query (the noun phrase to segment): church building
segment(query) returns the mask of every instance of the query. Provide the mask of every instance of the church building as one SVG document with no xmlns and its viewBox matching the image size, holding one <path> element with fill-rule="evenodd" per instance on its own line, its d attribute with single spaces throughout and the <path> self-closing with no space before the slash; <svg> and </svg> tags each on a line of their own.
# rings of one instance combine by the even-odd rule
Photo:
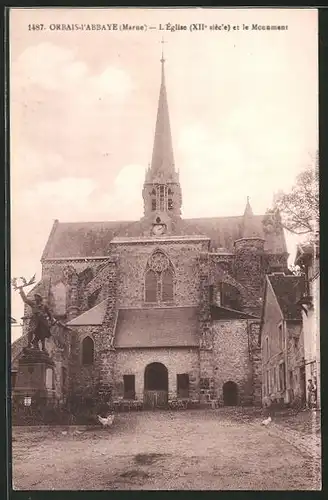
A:
<svg viewBox="0 0 328 500">
<path fill-rule="evenodd" d="M 70 329 L 53 335 L 46 345 L 55 365 L 48 389 L 58 401 L 63 403 L 78 397 L 88 399 L 108 394 L 116 402 L 138 404 L 151 408 L 181 401 L 206 405 L 261 404 L 261 349 L 259 343 L 259 331 L 264 285 L 267 274 L 286 271 L 288 254 L 282 227 L 265 215 L 254 215 L 248 199 L 243 214 L 239 216 L 185 219 L 181 215 L 183 192 L 174 158 L 165 77 L 164 58 L 161 62 L 161 81 L 151 164 L 146 172 L 142 193 L 144 213 L 140 220 L 132 221 L 72 223 L 55 221 L 42 256 L 42 275 L 40 281 L 29 294 L 40 293 L 49 304 L 54 314 Z M 25 344 L 28 321 L 24 321 L 24 335 L 12 345 L 13 371 L 17 368 L 21 351 Z"/>
</svg>

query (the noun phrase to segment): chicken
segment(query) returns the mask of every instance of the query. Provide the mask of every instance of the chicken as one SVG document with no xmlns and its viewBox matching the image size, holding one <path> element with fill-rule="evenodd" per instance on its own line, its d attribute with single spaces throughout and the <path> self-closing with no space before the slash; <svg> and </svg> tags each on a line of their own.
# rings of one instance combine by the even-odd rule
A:
<svg viewBox="0 0 328 500">
<path fill-rule="evenodd" d="M 263 421 L 262 420 L 262 425 L 266 426 L 269 425 L 272 420 L 270 416 L 268 418 Z"/>
<path fill-rule="evenodd" d="M 98 420 L 102 425 L 104 427 L 108 427 L 112 425 L 114 420 L 114 414 L 111 414 L 105 418 L 100 416 L 101 415 L 97 415 Z"/>
</svg>

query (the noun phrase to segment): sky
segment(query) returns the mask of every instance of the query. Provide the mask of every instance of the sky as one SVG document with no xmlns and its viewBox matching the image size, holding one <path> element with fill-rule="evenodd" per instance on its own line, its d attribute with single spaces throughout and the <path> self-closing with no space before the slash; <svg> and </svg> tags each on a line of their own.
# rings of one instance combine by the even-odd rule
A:
<svg viewBox="0 0 328 500">
<path fill-rule="evenodd" d="M 54 221 L 136 220 L 142 216 L 142 183 L 151 158 L 160 82 L 161 39 L 164 33 L 165 70 L 175 162 L 180 173 L 183 201 L 183 217 L 242 215 L 248 195 L 255 214 L 262 214 L 272 205 L 273 196 L 278 190 L 290 191 L 298 173 L 313 162 L 318 142 L 318 80 L 317 11 L 308 9 L 48 9 L 11 9 L 10 18 L 11 266 L 11 276 L 41 276 L 40 258 Z M 157 29 L 144 31 L 75 31 L 52 30 L 50 25 L 71 23 L 151 25 Z M 241 26 L 254 24 L 288 25 L 285 31 L 243 30 Z M 191 23 L 230 25 L 230 31 L 215 30 L 189 31 Z M 16 293 L 12 293 L 12 316 L 19 320 L 24 309 Z M 188 30 L 159 31 L 158 27 L 167 23 L 186 25 Z M 295 238 L 286 235 L 291 256 L 295 250 Z M 44 24 L 44 30 L 29 29 L 30 24 Z M 14 338 L 19 334 L 15 327 Z"/>
</svg>

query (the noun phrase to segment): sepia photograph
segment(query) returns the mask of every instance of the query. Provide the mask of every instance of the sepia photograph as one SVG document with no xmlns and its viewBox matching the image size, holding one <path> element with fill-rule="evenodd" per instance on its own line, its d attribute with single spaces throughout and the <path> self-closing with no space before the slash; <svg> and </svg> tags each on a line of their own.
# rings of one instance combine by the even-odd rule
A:
<svg viewBox="0 0 328 500">
<path fill-rule="evenodd" d="M 318 9 L 238 8 L 13 8 L 9 10 L 9 52 L 11 309 L 8 313 L 11 351 L 9 392 L 12 478 L 12 490 L 101 490 L 243 490 L 290 491 L 321 490 L 320 304 L 318 102 Z"/>
</svg>

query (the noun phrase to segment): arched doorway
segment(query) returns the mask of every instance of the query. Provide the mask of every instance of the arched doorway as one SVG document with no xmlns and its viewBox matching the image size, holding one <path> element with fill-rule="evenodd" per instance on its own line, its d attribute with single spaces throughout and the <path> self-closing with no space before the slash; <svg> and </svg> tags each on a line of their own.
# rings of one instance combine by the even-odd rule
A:
<svg viewBox="0 0 328 500">
<path fill-rule="evenodd" d="M 238 389 L 237 384 L 231 381 L 227 381 L 223 386 L 223 397 L 224 405 L 227 406 L 236 406 L 238 403 Z"/>
<path fill-rule="evenodd" d="M 166 367 L 161 363 L 154 362 L 146 366 L 144 376 L 144 404 L 146 408 L 163 407 L 167 405 L 168 397 L 168 371 Z"/>
</svg>

